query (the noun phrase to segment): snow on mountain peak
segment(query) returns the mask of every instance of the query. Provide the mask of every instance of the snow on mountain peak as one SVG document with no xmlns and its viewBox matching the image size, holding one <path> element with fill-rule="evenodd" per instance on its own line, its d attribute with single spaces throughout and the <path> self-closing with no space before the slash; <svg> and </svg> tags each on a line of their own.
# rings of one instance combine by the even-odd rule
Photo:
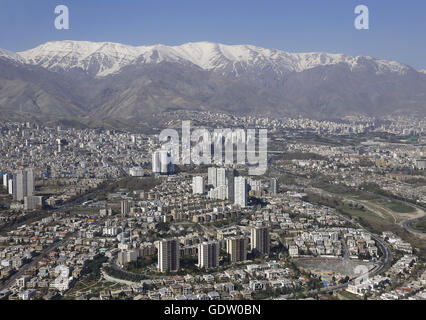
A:
<svg viewBox="0 0 426 320">
<path fill-rule="evenodd" d="M 155 45 L 138 47 L 108 42 L 66 41 L 45 43 L 33 49 L 16 54 L 15 56 L 29 64 L 41 66 L 50 70 L 56 71 L 76 69 L 81 69 L 90 74 L 99 77 L 104 77 L 119 72 L 123 67 L 136 64 L 157 63 L 164 61 L 190 63 L 204 70 L 221 71 L 229 70 L 235 74 L 250 69 L 269 69 L 281 75 L 290 72 L 299 72 L 319 66 L 343 63 L 348 65 L 352 69 L 356 68 L 361 62 L 374 62 L 378 73 L 389 71 L 401 73 L 407 70 L 407 66 L 391 61 L 377 60 L 370 57 L 353 57 L 342 54 L 331 54 L 319 52 L 303 53 L 293 53 L 272 49 L 267 49 L 250 45 L 226 45 L 208 42 L 194 42 L 176 46 Z"/>
<path fill-rule="evenodd" d="M 17 54 L 13 52 L 7 50 L 1 49 L 0 50 L 0 59 L 4 59 L 11 60 L 17 62 L 24 63 L 24 59 L 23 59 Z"/>
<path fill-rule="evenodd" d="M 27 51 L 18 53 L 28 64 L 38 65 L 51 70 L 57 71 L 78 68 L 91 72 L 99 76 L 104 76 L 118 71 L 124 66 L 131 64 L 140 54 L 137 48 L 114 43 L 109 43 L 78 41 L 62 41 L 58 42 L 49 42 Z"/>
</svg>

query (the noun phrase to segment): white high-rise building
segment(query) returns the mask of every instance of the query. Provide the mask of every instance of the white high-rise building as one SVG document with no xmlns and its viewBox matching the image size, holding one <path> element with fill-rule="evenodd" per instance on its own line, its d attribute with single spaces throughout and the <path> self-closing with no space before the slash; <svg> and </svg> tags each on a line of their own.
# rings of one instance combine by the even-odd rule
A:
<svg viewBox="0 0 426 320">
<path fill-rule="evenodd" d="M 248 190 L 247 179 L 244 177 L 235 177 L 234 182 L 234 204 L 238 205 L 242 207 L 246 207 L 248 202 Z"/>
<path fill-rule="evenodd" d="M 193 194 L 204 194 L 204 178 L 200 176 L 196 176 L 195 178 L 194 176 L 192 182 Z"/>
<path fill-rule="evenodd" d="M 227 185 L 223 185 L 216 188 L 212 189 L 208 192 L 208 196 L 210 199 L 217 200 L 227 200 L 228 198 L 228 187 Z"/>
<path fill-rule="evenodd" d="M 233 181 L 228 181 L 228 176 L 227 172 L 225 168 L 216 168 L 212 167 L 208 169 L 208 184 L 213 186 L 214 188 L 209 191 L 209 197 L 212 199 L 226 200 L 227 199 L 234 198 L 229 196 L 229 190 L 233 191 Z M 229 183 L 232 183 L 232 187 L 229 189 Z M 233 174 L 231 178 L 233 179 Z"/>
<path fill-rule="evenodd" d="M 217 187 L 228 184 L 227 183 L 227 181 L 226 177 L 227 177 L 225 168 L 221 168 L 209 167 L 208 170 L 208 184 L 211 185 L 216 188 Z"/>
<path fill-rule="evenodd" d="M 170 153 L 166 150 L 161 150 L 157 151 L 154 151 L 152 157 L 152 172 L 155 174 L 169 174 L 174 172 L 174 167 L 173 163 L 169 160 Z"/>
<path fill-rule="evenodd" d="M 8 184 L 8 193 L 9 195 L 13 195 L 13 179 L 9 179 Z"/>
<path fill-rule="evenodd" d="M 214 187 L 218 186 L 217 185 L 217 168 L 213 167 L 209 167 L 208 170 L 208 185 L 212 185 Z"/>
<path fill-rule="evenodd" d="M 226 200 L 228 197 L 228 186 L 226 185 L 221 185 L 216 188 L 217 192 L 217 199 L 220 200 Z"/>
<path fill-rule="evenodd" d="M 35 181 L 33 169 L 30 168 L 25 170 L 26 174 L 27 172 L 27 192 L 26 196 L 33 196 L 34 194 L 35 187 L 34 183 Z"/>
<path fill-rule="evenodd" d="M 159 151 L 160 155 L 161 171 L 162 174 L 168 174 L 169 172 L 169 155 L 167 151 L 165 150 L 161 150 Z"/>
<path fill-rule="evenodd" d="M 199 268 L 214 268 L 219 266 L 219 243 L 215 241 L 210 241 L 212 242 L 204 242 L 199 244 L 198 247 L 198 264 Z"/>
<path fill-rule="evenodd" d="M 279 186 L 278 181 L 278 179 L 274 178 L 273 177 L 270 181 L 270 188 L 269 191 L 271 192 L 269 193 L 274 195 L 278 193 Z"/>
<path fill-rule="evenodd" d="M 218 168 L 217 170 L 216 185 L 217 187 L 222 186 L 227 184 L 226 176 L 226 172 L 225 168 Z"/>
<path fill-rule="evenodd" d="M 12 188 L 13 190 L 13 199 L 16 201 L 23 201 L 25 196 L 34 196 L 34 177 L 33 170 L 30 168 L 23 170 L 18 170 L 13 176 Z"/>
<path fill-rule="evenodd" d="M 26 186 L 26 177 L 24 177 L 24 172 L 21 170 L 14 173 L 13 178 L 13 182 L 12 187 L 13 185 L 13 199 L 16 201 L 22 201 L 26 195 L 24 193 L 24 186 Z"/>
<path fill-rule="evenodd" d="M 8 175 L 6 172 L 3 176 L 3 185 L 7 190 L 8 186 L 8 179 L 9 181 L 8 176 Z"/>
<path fill-rule="evenodd" d="M 57 151 L 59 153 L 63 152 L 62 151 L 62 143 L 61 139 L 58 139 L 56 140 L 58 148 Z"/>
<path fill-rule="evenodd" d="M 161 172 L 161 166 L 160 155 L 159 151 L 154 151 L 152 155 L 152 173 L 155 174 L 160 174 Z"/>
</svg>

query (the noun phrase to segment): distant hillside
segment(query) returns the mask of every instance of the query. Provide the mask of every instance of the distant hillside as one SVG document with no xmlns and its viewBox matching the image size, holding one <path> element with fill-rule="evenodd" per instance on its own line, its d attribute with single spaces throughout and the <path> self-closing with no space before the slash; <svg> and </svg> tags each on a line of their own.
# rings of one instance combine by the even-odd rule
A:
<svg viewBox="0 0 426 320">
<path fill-rule="evenodd" d="M 129 121 L 146 121 L 154 115 L 169 109 L 198 110 L 207 110 L 237 114 L 260 114 L 270 116 L 302 116 L 320 119 L 336 118 L 351 115 L 386 116 L 392 114 L 426 116 L 426 74 L 398 62 L 381 60 L 370 57 L 352 57 L 341 54 L 315 53 L 293 53 L 245 45 L 230 46 L 208 42 L 192 43 L 171 47 L 162 45 L 135 47 L 112 43 L 100 43 L 69 41 L 47 43 L 28 51 L 16 53 L 0 49 L 0 110 L 6 119 L 24 119 L 33 117 L 48 121 L 59 119 L 83 119 L 82 123 L 94 121 L 100 124 L 109 123 L 115 125 Z"/>
</svg>

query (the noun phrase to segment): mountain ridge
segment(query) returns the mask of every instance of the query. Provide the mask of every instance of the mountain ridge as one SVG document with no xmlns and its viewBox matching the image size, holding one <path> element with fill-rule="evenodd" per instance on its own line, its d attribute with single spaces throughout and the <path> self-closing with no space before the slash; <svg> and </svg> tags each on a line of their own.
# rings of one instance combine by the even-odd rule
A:
<svg viewBox="0 0 426 320">
<path fill-rule="evenodd" d="M 120 123 L 146 121 L 154 115 L 161 116 L 168 110 L 205 110 L 240 115 L 266 115 L 274 117 L 289 117 L 302 115 L 309 118 L 324 119 L 361 115 L 383 117 L 390 115 L 405 115 L 426 116 L 426 74 L 400 63 L 367 57 L 352 57 L 342 54 L 312 53 L 293 53 L 247 45 L 230 46 L 206 42 L 190 43 L 172 47 L 161 45 L 135 47 L 112 43 L 101 43 L 70 41 L 48 42 L 30 50 L 18 53 L 0 49 L 0 110 L 5 119 L 34 117 L 51 120 L 55 118 L 67 119 L 80 118 L 86 123 L 90 121 Z"/>
<path fill-rule="evenodd" d="M 96 71 L 90 73 L 100 78 L 119 72 L 124 66 L 166 62 L 192 63 L 204 70 L 213 71 L 221 71 L 231 67 L 234 74 L 238 74 L 238 68 L 247 68 L 253 65 L 272 69 L 278 75 L 286 74 L 290 72 L 300 72 L 323 65 L 331 65 L 342 63 L 349 65 L 352 69 L 357 67 L 359 61 L 366 60 L 377 64 L 379 72 L 407 72 L 411 67 L 394 61 L 390 61 L 361 56 L 354 57 L 340 53 L 336 54 L 321 52 L 292 53 L 280 50 L 263 48 L 251 45 L 227 45 L 209 42 L 191 42 L 176 46 L 168 46 L 159 44 L 148 46 L 133 46 L 110 42 L 95 42 L 66 40 L 46 43 L 29 50 L 16 53 L 27 64 L 38 65 L 53 71 L 68 71 L 74 68 L 80 68 L 86 72 L 97 63 L 99 65 Z"/>
</svg>

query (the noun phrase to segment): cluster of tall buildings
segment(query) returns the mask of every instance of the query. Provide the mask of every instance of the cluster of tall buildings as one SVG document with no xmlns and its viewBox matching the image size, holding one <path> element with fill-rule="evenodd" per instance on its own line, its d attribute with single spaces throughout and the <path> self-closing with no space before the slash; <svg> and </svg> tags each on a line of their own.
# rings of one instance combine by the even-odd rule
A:
<svg viewBox="0 0 426 320">
<path fill-rule="evenodd" d="M 247 260 L 249 251 L 249 240 L 252 252 L 256 254 L 270 254 L 270 239 L 269 228 L 265 226 L 256 226 L 251 228 L 251 238 L 243 235 L 230 237 L 226 239 L 226 251 L 229 257 L 230 263 L 245 261 Z M 180 265 L 180 257 L 181 253 L 179 240 L 175 238 L 171 239 L 164 239 L 157 242 L 158 256 L 158 270 L 161 272 L 175 272 L 179 271 Z M 198 244 L 198 260 L 197 267 L 207 269 L 219 267 L 221 245 L 219 241 L 214 240 L 210 241 L 205 241 Z"/>
<path fill-rule="evenodd" d="M 208 167 L 208 184 L 210 189 L 208 195 L 209 198 L 217 200 L 229 200 L 230 194 L 229 185 L 233 183 L 228 177 L 226 169 L 224 168 Z"/>
<path fill-rule="evenodd" d="M 208 170 L 208 184 L 211 188 L 208 194 L 209 198 L 214 199 L 223 200 L 227 200 L 243 207 L 247 206 L 248 196 L 248 188 L 247 179 L 244 177 L 236 177 L 235 170 L 231 169 L 220 168 L 210 167 Z"/>
<path fill-rule="evenodd" d="M 265 226 L 257 226 L 251 228 L 250 244 L 251 248 L 251 252 L 262 255 L 270 253 L 270 239 L 269 228 Z M 236 262 L 243 261 L 247 260 L 248 249 L 249 243 L 249 238 L 245 236 L 236 236 L 227 239 L 227 252 L 229 255 L 231 262 Z"/>
<path fill-rule="evenodd" d="M 261 192 L 263 189 L 263 185 L 261 180 L 257 180 L 240 176 L 236 176 L 234 169 L 227 169 L 223 168 L 209 167 L 208 172 L 207 189 L 208 187 L 208 198 L 216 200 L 226 200 L 242 207 L 246 207 L 248 203 L 249 190 Z M 197 176 L 193 177 L 192 184 L 193 194 L 204 194 L 206 189 L 205 179 L 201 176 Z M 268 190 L 269 194 L 274 195 L 278 194 L 279 188 L 278 179 L 272 178 L 269 182 L 269 186 Z"/>
<path fill-rule="evenodd" d="M 180 265 L 180 245 L 178 239 L 165 239 L 158 242 L 157 246 L 158 250 L 158 270 L 161 272 L 175 272 L 179 271 Z M 219 266 L 219 257 L 220 247 L 219 242 L 215 241 L 208 242 L 203 242 L 198 245 L 198 267 L 207 269 L 211 268 L 215 268 Z"/>
<path fill-rule="evenodd" d="M 24 198 L 33 196 L 35 187 L 34 184 L 34 174 L 33 169 L 29 168 L 22 170 L 17 170 L 14 174 L 4 173 L 3 176 L 3 185 L 7 190 L 9 194 L 13 195 L 13 200 L 18 201 L 24 201 Z"/>
<path fill-rule="evenodd" d="M 24 203 L 23 209 L 28 210 L 41 209 L 43 205 L 43 197 L 39 196 L 34 196 L 35 186 L 34 182 L 35 180 L 33 169 L 27 168 L 28 169 L 18 170 L 11 174 L 6 172 L 2 174 L 3 185 L 9 194 L 13 196 L 13 200 L 19 202 Z"/>
<path fill-rule="evenodd" d="M 228 184 L 227 177 L 227 173 L 225 168 L 208 167 L 208 184 L 212 186 L 214 188 Z"/>
<path fill-rule="evenodd" d="M 171 160 L 171 156 L 169 152 L 166 150 L 161 150 L 157 151 L 154 151 L 152 155 L 152 173 L 155 174 L 160 174 L 164 175 L 171 174 L 174 172 L 174 166 Z"/>
</svg>

